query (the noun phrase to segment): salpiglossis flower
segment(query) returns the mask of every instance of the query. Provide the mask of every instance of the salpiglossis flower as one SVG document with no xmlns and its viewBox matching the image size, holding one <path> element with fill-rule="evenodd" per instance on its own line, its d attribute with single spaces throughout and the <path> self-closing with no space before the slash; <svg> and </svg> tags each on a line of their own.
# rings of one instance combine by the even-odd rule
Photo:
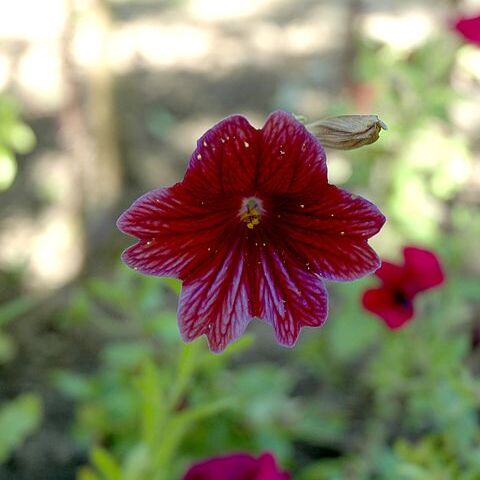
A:
<svg viewBox="0 0 480 480">
<path fill-rule="evenodd" d="M 390 329 L 397 329 L 401 327 L 414 317 L 414 299 L 419 293 L 442 284 L 444 280 L 444 274 L 439 260 L 433 252 L 413 246 L 403 248 L 404 265 L 397 265 L 384 260 L 375 274 L 381 281 L 381 286 L 364 292 L 362 300 L 364 307 L 381 318 Z"/>
<path fill-rule="evenodd" d="M 272 326 L 279 344 L 293 346 L 303 326 L 317 327 L 323 324 L 327 316 L 327 293 L 322 279 L 343 281 L 356 279 L 376 270 L 381 262 L 367 242 L 383 225 L 385 218 L 372 203 L 328 183 L 324 147 L 289 113 L 278 111 L 271 114 L 262 129 L 256 129 L 242 116 L 234 115 L 220 122 L 199 139 L 182 182 L 149 192 L 136 201 L 119 219 L 118 228 L 140 240 L 123 253 L 124 263 L 146 274 L 175 277 L 184 280 L 178 310 L 179 331 L 186 342 L 203 334 L 207 336 L 211 350 L 218 352 L 243 333 L 253 316 L 262 319 Z"/>
<path fill-rule="evenodd" d="M 290 480 L 290 476 L 278 468 L 274 457 L 269 453 L 262 454 L 258 459 L 246 454 L 239 453 L 221 457 L 215 457 L 196 464 L 191 467 L 183 478 L 183 480 Z"/>
<path fill-rule="evenodd" d="M 455 22 L 454 27 L 457 32 L 464 37 L 465 40 L 480 47 L 480 15 L 476 16 L 470 17 L 462 17 L 458 18 Z"/>
</svg>

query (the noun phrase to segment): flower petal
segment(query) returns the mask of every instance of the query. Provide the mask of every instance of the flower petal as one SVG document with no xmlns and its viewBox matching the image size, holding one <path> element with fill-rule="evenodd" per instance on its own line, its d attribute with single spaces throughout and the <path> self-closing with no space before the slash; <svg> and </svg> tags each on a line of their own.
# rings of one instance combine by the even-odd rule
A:
<svg viewBox="0 0 480 480">
<path fill-rule="evenodd" d="M 238 208 L 237 201 L 226 199 L 222 202 L 211 202 L 193 197 L 180 183 L 171 187 L 152 191 L 144 195 L 122 214 L 117 223 L 119 230 L 136 237 L 141 241 L 125 250 L 122 256 L 123 261 L 129 266 L 146 274 L 171 276 L 186 279 L 201 265 L 209 261 L 218 244 L 225 236 L 226 229 L 235 221 L 233 212 Z"/>
<path fill-rule="evenodd" d="M 192 154 L 184 180 L 185 185 L 194 192 L 205 195 L 215 195 L 224 194 L 231 195 L 237 193 L 248 195 L 254 193 L 255 179 L 259 161 L 259 144 L 260 132 L 249 123 L 247 119 L 239 115 L 235 115 L 225 119 L 206 132 L 198 141 L 196 150 Z"/>
<path fill-rule="evenodd" d="M 215 457 L 196 464 L 191 467 L 183 478 L 183 480 L 290 480 L 289 475 L 280 471 L 277 466 L 275 459 L 269 452 L 261 455 L 258 459 L 246 454 L 233 454 L 221 457 Z"/>
<path fill-rule="evenodd" d="M 401 305 L 396 301 L 391 290 L 380 287 L 382 288 L 370 289 L 363 293 L 362 302 L 365 309 L 375 314 L 384 320 L 385 324 L 392 330 L 402 327 L 407 322 L 414 316 L 414 311 L 412 302 Z"/>
<path fill-rule="evenodd" d="M 249 312 L 249 300 L 245 281 L 244 264 L 242 252 L 238 239 L 226 242 L 216 250 L 215 255 L 197 270 L 195 277 L 184 282 L 179 302 L 178 319 L 182 338 L 187 342 L 191 341 L 203 334 L 207 336 L 210 349 L 215 352 L 221 352 L 232 341 L 242 335 L 251 319 Z"/>
<path fill-rule="evenodd" d="M 305 127 L 290 114 L 282 111 L 276 111 L 270 115 L 261 131 L 261 154 L 262 160 L 257 173 L 257 189 L 268 194 L 296 193 L 308 190 L 317 190 L 327 183 L 327 169 L 325 152 L 319 141 L 307 131 Z"/>
<path fill-rule="evenodd" d="M 299 267 L 294 259 L 289 258 L 275 248 L 270 248 L 267 246 L 258 250 L 258 259 L 255 263 L 259 266 L 254 277 L 250 276 L 252 284 L 257 287 L 257 291 L 251 296 L 253 308 L 259 308 L 252 313 L 273 326 L 277 340 L 282 345 L 291 347 L 295 344 L 301 328 L 305 326 L 316 327 L 322 326 L 328 315 L 328 295 L 322 280 L 317 276 Z"/>
<path fill-rule="evenodd" d="M 444 274 L 439 260 L 433 252 L 415 247 L 411 246 L 404 248 L 405 267 L 411 280 L 415 285 L 417 289 L 417 292 L 426 290 L 442 284 L 444 281 Z"/>
<path fill-rule="evenodd" d="M 331 185 L 320 194 L 315 196 L 299 196 L 293 201 L 286 202 L 278 207 L 281 217 L 280 227 L 277 235 L 280 239 L 284 239 L 291 254 L 297 257 L 299 261 L 324 278 L 331 280 L 353 280 L 370 273 L 379 267 L 380 261 L 377 255 L 367 242 L 369 238 L 377 233 L 385 222 L 385 218 L 375 205 L 365 199 Z"/>
<path fill-rule="evenodd" d="M 258 461 L 250 455 L 244 454 L 232 454 L 232 455 L 221 457 L 215 457 L 195 464 L 191 467 L 183 478 L 183 480 L 246 480 L 255 479 L 256 471 L 258 467 Z"/>
<path fill-rule="evenodd" d="M 466 17 L 458 19 L 455 24 L 454 28 L 468 41 L 472 43 L 480 46 L 480 15 L 473 17 Z"/>
<path fill-rule="evenodd" d="M 285 472 L 281 472 L 278 467 L 275 459 L 272 454 L 266 453 L 261 455 L 259 459 L 258 458 L 259 467 L 257 475 L 255 476 L 253 480 L 290 480 L 290 475 Z"/>
<path fill-rule="evenodd" d="M 400 266 L 384 260 L 382 260 L 381 266 L 376 270 L 375 274 L 383 283 L 385 285 L 393 287 L 398 287 L 403 284 L 405 279 L 406 273 L 404 266 Z"/>
</svg>

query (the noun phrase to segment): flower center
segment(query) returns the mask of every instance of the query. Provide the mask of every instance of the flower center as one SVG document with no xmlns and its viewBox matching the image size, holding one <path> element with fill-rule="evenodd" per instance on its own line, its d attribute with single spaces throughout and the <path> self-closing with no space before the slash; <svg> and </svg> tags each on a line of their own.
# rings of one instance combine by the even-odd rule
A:
<svg viewBox="0 0 480 480">
<path fill-rule="evenodd" d="M 406 307 L 410 306 L 411 302 L 411 301 L 407 296 L 407 295 L 400 290 L 395 290 L 394 293 L 394 299 L 396 304 L 397 302 L 397 305 L 401 305 L 402 307 Z"/>
<path fill-rule="evenodd" d="M 261 200 L 253 197 L 243 199 L 242 207 L 240 213 L 241 220 L 246 223 L 247 228 L 252 229 L 260 223 L 260 219 L 263 209 Z"/>
</svg>

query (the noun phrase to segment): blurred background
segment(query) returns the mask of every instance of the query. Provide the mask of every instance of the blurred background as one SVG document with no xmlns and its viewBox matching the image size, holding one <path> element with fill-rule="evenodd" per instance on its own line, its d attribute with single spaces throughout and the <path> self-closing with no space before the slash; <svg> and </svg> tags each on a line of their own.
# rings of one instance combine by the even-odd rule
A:
<svg viewBox="0 0 480 480">
<path fill-rule="evenodd" d="M 480 479 L 480 301 L 480 48 L 466 43 L 451 28 L 456 16 L 480 13 L 480 1 L 334 0 L 0 0 L 0 480 L 175 480 L 195 459 L 236 451 L 272 451 L 297 480 L 348 479 Z M 179 340 L 175 315 L 179 284 L 173 281 L 144 277 L 123 267 L 118 256 L 132 241 L 114 227 L 118 215 L 144 191 L 180 181 L 198 136 L 225 116 L 241 112 L 260 128 L 269 112 L 281 108 L 314 120 L 339 113 L 376 113 L 390 127 L 376 144 L 351 152 L 327 151 L 330 181 L 375 201 L 389 220 L 372 244 L 386 259 L 399 259 L 402 245 L 415 244 L 437 251 L 448 275 L 446 285 L 419 298 L 417 317 L 404 329 L 390 333 L 378 319 L 361 310 L 360 292 L 375 283 L 372 278 L 348 284 L 329 284 L 331 314 L 323 329 L 305 330 L 293 351 L 276 346 L 270 328 L 254 321 L 245 336 L 220 356 L 208 353 L 203 338 L 185 347 Z"/>
</svg>

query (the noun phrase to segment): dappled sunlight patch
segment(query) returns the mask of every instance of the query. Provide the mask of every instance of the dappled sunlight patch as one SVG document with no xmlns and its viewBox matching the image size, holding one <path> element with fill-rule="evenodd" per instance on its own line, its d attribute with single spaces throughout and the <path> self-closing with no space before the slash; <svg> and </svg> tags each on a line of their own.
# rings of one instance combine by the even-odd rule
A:
<svg viewBox="0 0 480 480">
<path fill-rule="evenodd" d="M 42 111 L 55 111 L 62 107 L 66 100 L 67 96 L 67 87 L 63 76 L 60 53 L 60 46 L 54 42 L 39 42 L 30 45 L 20 59 L 16 73 L 16 81 L 23 94 L 28 100 L 30 106 Z"/>
<path fill-rule="evenodd" d="M 80 227 L 76 218 L 58 208 L 52 208 L 46 210 L 40 217 L 33 219 L 17 211 L 14 217 L 10 217 L 2 221 L 0 232 L 0 268 L 23 271 L 25 285 L 32 291 L 47 291 L 61 286 L 76 276 L 80 270 L 82 263 L 84 251 Z"/>
<path fill-rule="evenodd" d="M 67 0 L 17 0 L 10 2 L 2 2 L 1 6 L 0 25 L 0 39 L 36 41 L 47 42 L 53 40 L 60 35 L 63 30 L 67 12 Z"/>
<path fill-rule="evenodd" d="M 268 9 L 273 9 L 283 2 L 280 0 L 248 0 L 236 1 L 214 0 L 189 0 L 187 4 L 187 11 L 196 18 L 206 21 L 220 21 L 242 19 L 254 17 L 262 14 Z"/>
<path fill-rule="evenodd" d="M 435 29 L 435 17 L 431 15 L 431 10 L 415 9 L 406 9 L 402 12 L 388 13 L 372 13 L 366 16 L 363 29 L 366 36 L 387 45 L 394 50 L 401 51 L 408 51 L 421 45 Z"/>
</svg>

